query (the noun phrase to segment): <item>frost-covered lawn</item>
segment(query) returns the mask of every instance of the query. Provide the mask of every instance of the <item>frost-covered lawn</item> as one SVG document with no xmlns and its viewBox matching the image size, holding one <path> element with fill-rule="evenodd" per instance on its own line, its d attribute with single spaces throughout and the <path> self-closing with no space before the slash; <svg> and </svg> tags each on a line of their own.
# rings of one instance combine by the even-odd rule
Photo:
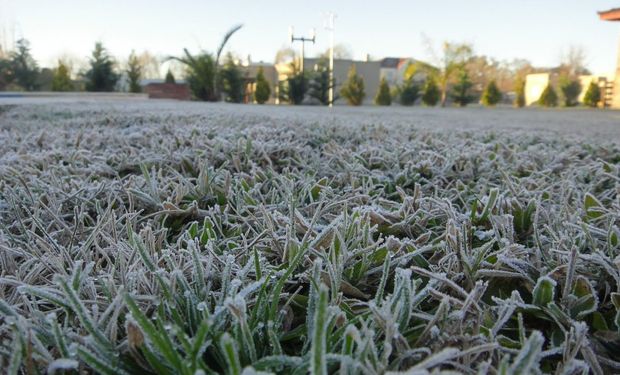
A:
<svg viewBox="0 0 620 375">
<path fill-rule="evenodd" d="M 413 375 L 438 372 L 525 374 L 544 372 L 561 374 L 620 373 L 620 120 L 619 112 L 395 108 L 294 108 L 170 102 L 65 101 L 0 108 L 0 368 L 6 373 L 38 373 L 71 370 L 102 373 L 239 374 L 243 372 L 369 374 L 409 370 Z"/>
</svg>

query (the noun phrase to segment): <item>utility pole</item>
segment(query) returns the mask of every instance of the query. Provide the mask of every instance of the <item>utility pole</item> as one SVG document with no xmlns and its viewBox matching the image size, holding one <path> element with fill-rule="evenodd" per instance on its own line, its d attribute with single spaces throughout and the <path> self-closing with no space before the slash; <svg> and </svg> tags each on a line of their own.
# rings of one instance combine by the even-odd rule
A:
<svg viewBox="0 0 620 375">
<path fill-rule="evenodd" d="M 336 16 L 332 11 L 326 14 L 327 18 L 325 26 L 326 30 L 330 31 L 330 38 L 329 61 L 329 88 L 328 95 L 329 107 L 333 107 L 334 95 L 334 47 L 334 23 Z"/>
<path fill-rule="evenodd" d="M 304 71 L 305 49 L 305 43 L 310 42 L 315 43 L 315 39 L 316 37 L 314 28 L 310 32 L 310 37 L 294 37 L 294 28 L 291 26 L 289 29 L 289 36 L 292 45 L 296 41 L 301 41 L 301 57 L 300 68 L 302 76 L 302 82 L 301 80 L 302 88 L 302 92 L 304 92 L 304 86 L 303 88 L 305 78 L 304 75 Z"/>
</svg>

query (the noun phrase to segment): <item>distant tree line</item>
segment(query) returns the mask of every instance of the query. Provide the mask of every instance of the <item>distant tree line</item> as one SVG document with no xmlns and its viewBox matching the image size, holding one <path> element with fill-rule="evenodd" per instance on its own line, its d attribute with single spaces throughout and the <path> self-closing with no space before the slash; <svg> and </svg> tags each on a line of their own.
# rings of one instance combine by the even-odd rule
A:
<svg viewBox="0 0 620 375">
<path fill-rule="evenodd" d="M 247 100 L 262 104 L 267 102 L 275 90 L 280 100 L 292 104 L 304 103 L 326 105 L 341 98 L 351 105 L 361 105 L 366 98 L 366 89 L 363 77 L 357 73 L 356 65 L 352 65 L 345 81 L 340 83 L 331 77 L 327 54 L 320 56 L 313 70 L 302 72 L 293 50 L 287 49 L 278 52 L 276 62 L 292 57 L 291 73 L 288 78 L 272 89 L 261 67 L 253 77 L 249 77 L 231 53 L 222 54 L 228 42 L 243 25 L 236 25 L 227 32 L 215 52 L 202 51 L 194 55 L 185 48 L 182 56 L 169 57 L 167 61 L 176 61 L 184 67 L 186 81 L 195 99 L 206 101 L 224 101 L 238 104 Z M 475 102 L 491 107 L 505 101 L 506 94 L 510 92 L 515 107 L 525 107 L 525 86 L 527 74 L 548 71 L 535 68 L 524 59 L 507 63 L 474 54 L 472 45 L 464 43 L 451 43 L 445 42 L 433 64 L 416 61 L 408 64 L 400 81 L 392 87 L 386 79 L 381 79 L 374 101 L 376 105 L 387 106 L 397 103 L 403 106 L 411 106 L 417 103 L 427 106 L 446 106 L 449 102 L 462 107 Z M 0 90 L 16 90 L 33 91 L 37 90 L 102 92 L 120 90 L 136 93 L 142 92 L 141 83 L 147 72 L 149 63 L 133 51 L 124 64 L 119 63 L 100 42 L 96 42 L 88 62 L 88 67 L 72 75 L 71 66 L 61 59 L 53 69 L 40 68 L 31 53 L 30 43 L 24 38 L 16 42 L 14 50 L 5 54 L 0 53 Z M 582 89 L 578 76 L 589 73 L 584 67 L 585 57 L 581 49 L 571 48 L 555 71 L 559 78 L 545 88 L 537 103 L 542 107 L 576 106 Z M 597 82 L 590 82 L 583 97 L 584 106 L 597 107 L 601 101 L 602 93 Z M 174 74 L 169 70 L 165 76 L 165 83 L 177 83 Z M 350 52 L 340 46 L 336 52 L 339 57 L 350 57 Z M 251 92 L 245 92 L 248 82 L 255 83 Z M 330 89 L 335 94 L 330 100 Z M 159 70 L 159 61 L 154 68 Z"/>
</svg>

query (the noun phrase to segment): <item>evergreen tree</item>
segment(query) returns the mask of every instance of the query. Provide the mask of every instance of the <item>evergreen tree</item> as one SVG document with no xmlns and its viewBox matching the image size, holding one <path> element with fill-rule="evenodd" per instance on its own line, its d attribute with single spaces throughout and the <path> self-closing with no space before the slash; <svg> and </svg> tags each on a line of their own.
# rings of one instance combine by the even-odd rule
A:
<svg viewBox="0 0 620 375">
<path fill-rule="evenodd" d="M 171 70 L 169 69 L 165 77 L 165 83 L 170 84 L 175 84 L 176 82 L 175 78 Z"/>
<path fill-rule="evenodd" d="M 463 71 L 468 60 L 472 57 L 473 47 L 468 44 L 459 44 L 444 42 L 443 47 L 443 54 L 439 63 L 439 69 L 437 75 L 441 91 L 441 106 L 445 107 L 447 100 L 449 85 L 456 73 L 462 75 Z M 468 102 L 469 102 L 468 96 L 464 96 L 461 98 Z"/>
<path fill-rule="evenodd" d="M 515 84 L 515 93 L 514 106 L 518 108 L 521 108 L 525 106 L 525 80 L 522 78 L 524 77 L 520 77 L 516 79 Z"/>
<path fill-rule="evenodd" d="M 114 88 L 119 78 L 118 74 L 114 72 L 114 60 L 109 56 L 107 51 L 104 47 L 101 42 L 96 42 L 90 61 L 90 69 L 85 73 L 86 83 L 86 90 L 96 92 L 105 92 L 114 91 Z"/>
<path fill-rule="evenodd" d="M 397 93 L 400 100 L 400 104 L 404 106 L 410 106 L 414 105 L 417 100 L 419 96 L 420 89 L 418 85 L 414 81 L 411 77 L 410 79 L 405 80 L 402 86 L 399 88 Z"/>
<path fill-rule="evenodd" d="M 0 90 L 5 90 L 8 85 L 12 83 L 14 78 L 11 61 L 7 59 L 0 58 Z"/>
<path fill-rule="evenodd" d="M 427 106 L 432 106 L 430 107 L 436 106 L 440 99 L 441 94 L 438 86 L 435 80 L 432 76 L 428 76 L 425 82 L 423 89 L 422 102 Z"/>
<path fill-rule="evenodd" d="M 258 104 L 263 104 L 268 101 L 271 93 L 271 90 L 269 84 L 264 75 L 263 67 L 260 67 L 257 74 L 256 79 L 255 99 Z"/>
<path fill-rule="evenodd" d="M 12 77 L 18 85 L 27 91 L 33 91 L 38 89 L 37 79 L 39 73 L 39 69 L 36 62 L 30 52 L 30 45 L 28 41 L 23 38 L 17 41 L 15 51 L 11 53 L 11 65 Z"/>
<path fill-rule="evenodd" d="M 482 104 L 486 106 L 494 106 L 500 102 L 502 98 L 502 94 L 499 89 L 494 79 L 485 87 L 481 100 Z"/>
<path fill-rule="evenodd" d="M 584 97 L 584 104 L 592 108 L 596 108 L 601 100 L 601 91 L 598 84 L 593 81 L 591 81 L 587 90 Z"/>
<path fill-rule="evenodd" d="M 340 94 L 346 99 L 349 104 L 354 106 L 358 106 L 362 104 L 365 97 L 365 93 L 364 84 L 363 78 L 357 74 L 355 64 L 350 67 L 347 80 L 341 89 Z"/>
<path fill-rule="evenodd" d="M 220 70 L 222 90 L 225 94 L 224 98 L 226 102 L 237 103 L 243 102 L 245 91 L 245 82 L 241 71 L 235 62 L 231 54 L 228 54 L 224 65 Z"/>
<path fill-rule="evenodd" d="M 558 97 L 555 91 L 551 85 L 550 83 L 544 90 L 541 95 L 538 101 L 538 104 L 544 107 L 553 107 L 557 106 L 558 102 Z"/>
<path fill-rule="evenodd" d="M 309 86 L 308 81 L 306 74 L 300 72 L 296 72 L 288 78 L 280 88 L 280 98 L 285 101 L 291 104 L 296 105 L 302 104 Z"/>
<path fill-rule="evenodd" d="M 451 96 L 453 100 L 458 106 L 463 107 L 470 103 L 473 99 L 469 92 L 469 91 L 473 84 L 470 79 L 469 75 L 465 69 L 461 69 L 459 73 L 458 80 L 453 86 Z"/>
<path fill-rule="evenodd" d="M 383 77 L 380 82 L 379 89 L 374 99 L 375 104 L 382 106 L 387 106 L 391 105 L 392 99 L 389 84 Z"/>
<path fill-rule="evenodd" d="M 52 91 L 72 91 L 74 88 L 73 84 L 69 75 L 69 71 L 67 67 L 63 62 L 59 60 L 58 67 L 54 69 L 51 87 Z"/>
<path fill-rule="evenodd" d="M 129 81 L 129 92 L 134 93 L 140 93 L 142 90 L 140 83 L 142 76 L 143 67 L 140 61 L 133 51 L 132 52 L 129 57 L 126 73 Z"/>
<path fill-rule="evenodd" d="M 330 76 L 329 67 L 326 58 L 320 58 L 317 64 L 317 70 L 313 74 L 309 84 L 308 96 L 317 100 L 323 105 L 329 105 L 329 91 L 332 86 L 330 83 Z M 334 97 L 334 102 L 336 99 Z"/>
<path fill-rule="evenodd" d="M 568 76 L 562 76 L 559 83 L 561 94 L 562 92 L 563 105 L 567 107 L 575 107 L 578 103 L 578 97 L 581 91 L 581 87 L 580 82 L 576 79 L 572 78 Z"/>
</svg>

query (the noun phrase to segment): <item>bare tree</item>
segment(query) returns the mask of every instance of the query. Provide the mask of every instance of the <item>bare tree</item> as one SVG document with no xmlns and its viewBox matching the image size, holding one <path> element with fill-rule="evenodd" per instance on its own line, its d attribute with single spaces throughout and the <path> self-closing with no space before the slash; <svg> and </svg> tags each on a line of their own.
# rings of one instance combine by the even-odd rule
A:
<svg viewBox="0 0 620 375">
<path fill-rule="evenodd" d="M 152 54 L 148 51 L 144 51 L 137 56 L 138 62 L 139 60 L 142 71 L 142 77 L 152 79 L 161 78 L 161 73 L 160 69 L 161 63 L 161 59 Z"/>
<path fill-rule="evenodd" d="M 441 57 L 436 54 L 430 39 L 422 34 L 424 44 L 426 44 L 428 52 L 432 59 L 436 69 L 429 73 L 435 75 L 440 87 L 441 95 L 441 107 L 446 105 L 448 89 L 451 82 L 454 78 L 457 72 L 465 68 L 465 65 L 473 55 L 473 45 L 466 43 L 443 42 Z"/>
<path fill-rule="evenodd" d="M 583 74 L 588 74 L 589 72 L 587 68 L 587 54 L 584 47 L 577 45 L 570 45 L 567 50 L 561 53 L 560 58 L 560 69 L 562 74 L 572 77 Z"/>
<path fill-rule="evenodd" d="M 338 44 L 334 46 L 334 59 L 353 59 L 353 53 L 350 47 L 344 44 Z M 318 55 L 319 58 L 324 57 L 328 57 L 329 55 L 329 49 Z"/>
</svg>

